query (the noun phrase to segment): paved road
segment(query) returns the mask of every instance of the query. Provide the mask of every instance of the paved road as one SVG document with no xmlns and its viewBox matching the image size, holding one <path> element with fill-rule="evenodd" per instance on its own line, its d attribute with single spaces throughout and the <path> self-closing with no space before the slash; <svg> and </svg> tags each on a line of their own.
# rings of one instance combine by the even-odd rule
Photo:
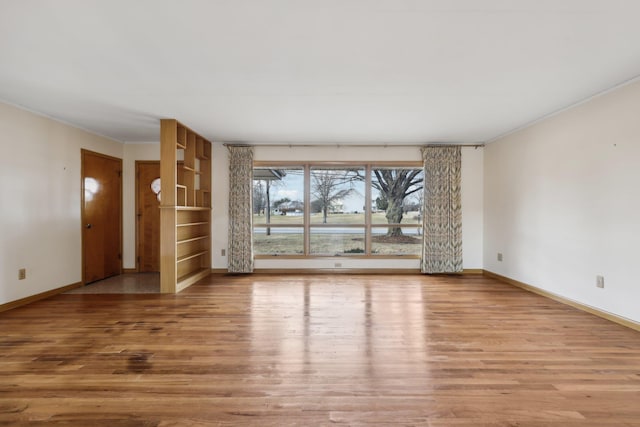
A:
<svg viewBox="0 0 640 427">
<path fill-rule="evenodd" d="M 333 227 L 312 227 L 312 234 L 364 234 L 364 228 Z M 303 228 L 283 227 L 271 227 L 271 234 L 303 234 Z M 413 236 L 420 236 L 421 228 L 417 226 L 413 227 L 402 227 L 403 234 Z M 260 227 L 256 226 L 254 229 L 254 234 L 266 234 L 266 227 Z M 387 227 L 386 226 L 374 227 L 374 232 L 380 229 L 380 234 L 384 234 Z"/>
</svg>

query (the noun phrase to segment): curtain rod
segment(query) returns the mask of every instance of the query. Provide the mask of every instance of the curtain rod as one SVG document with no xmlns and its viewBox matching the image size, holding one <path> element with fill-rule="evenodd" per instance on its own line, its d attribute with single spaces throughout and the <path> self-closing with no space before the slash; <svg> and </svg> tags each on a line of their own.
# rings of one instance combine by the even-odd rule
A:
<svg viewBox="0 0 640 427">
<path fill-rule="evenodd" d="M 443 146 L 456 146 L 465 147 L 482 148 L 486 145 L 482 143 L 466 144 L 447 144 L 443 143 L 419 144 L 254 144 L 240 143 L 236 144 L 232 143 L 223 143 L 223 146 L 227 147 L 231 146 L 246 147 L 286 147 L 291 148 L 306 147 L 327 148 L 325 147 L 348 148 L 354 147 L 367 148 L 384 148 L 407 147 Z"/>
</svg>

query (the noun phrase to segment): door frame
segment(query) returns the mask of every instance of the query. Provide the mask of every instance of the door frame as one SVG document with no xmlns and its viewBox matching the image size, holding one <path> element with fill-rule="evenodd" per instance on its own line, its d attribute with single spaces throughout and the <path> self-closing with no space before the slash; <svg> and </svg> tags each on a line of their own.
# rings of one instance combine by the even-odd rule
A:
<svg viewBox="0 0 640 427">
<path fill-rule="evenodd" d="M 118 214 L 120 219 L 119 224 L 119 268 L 120 274 L 122 274 L 123 258 L 123 178 L 122 174 L 123 168 L 123 159 L 96 152 L 82 148 L 81 151 L 81 174 L 80 178 L 81 184 L 81 219 L 80 223 L 81 241 L 81 256 L 82 286 L 86 285 L 85 258 L 85 239 L 84 235 L 85 219 L 85 185 L 84 181 L 85 175 L 85 167 L 84 156 L 87 154 L 116 161 L 119 163 L 120 176 L 119 183 L 119 191 L 120 195 L 119 200 L 120 209 Z"/>
<path fill-rule="evenodd" d="M 139 235 L 140 231 L 139 210 L 140 197 L 139 192 L 140 179 L 139 172 L 139 164 L 157 164 L 159 168 L 160 160 L 136 160 L 135 163 L 135 268 L 135 272 L 140 272 L 140 242 Z"/>
</svg>

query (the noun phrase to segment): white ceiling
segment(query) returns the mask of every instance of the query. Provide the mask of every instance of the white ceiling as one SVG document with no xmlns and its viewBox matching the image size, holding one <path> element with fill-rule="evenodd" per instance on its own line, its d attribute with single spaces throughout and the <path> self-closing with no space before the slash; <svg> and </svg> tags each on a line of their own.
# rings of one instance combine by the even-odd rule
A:
<svg viewBox="0 0 640 427">
<path fill-rule="evenodd" d="M 400 144 L 432 142 L 470 143 L 489 140 L 640 75 L 640 0 L 37 0 L 0 0 L 0 99 L 124 142 L 158 141 L 160 118 L 176 118 L 212 140 L 264 143 Z"/>
</svg>

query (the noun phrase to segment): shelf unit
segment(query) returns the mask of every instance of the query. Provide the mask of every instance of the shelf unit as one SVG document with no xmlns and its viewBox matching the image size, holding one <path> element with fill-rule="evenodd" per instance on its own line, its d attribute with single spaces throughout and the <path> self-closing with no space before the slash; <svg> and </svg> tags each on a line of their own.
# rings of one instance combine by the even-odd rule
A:
<svg viewBox="0 0 640 427">
<path fill-rule="evenodd" d="M 162 185 L 161 198 L 161 293 L 176 293 L 210 274 L 211 266 L 211 143 L 204 138 L 174 119 L 162 119 L 161 124 L 161 181 Z"/>
</svg>

